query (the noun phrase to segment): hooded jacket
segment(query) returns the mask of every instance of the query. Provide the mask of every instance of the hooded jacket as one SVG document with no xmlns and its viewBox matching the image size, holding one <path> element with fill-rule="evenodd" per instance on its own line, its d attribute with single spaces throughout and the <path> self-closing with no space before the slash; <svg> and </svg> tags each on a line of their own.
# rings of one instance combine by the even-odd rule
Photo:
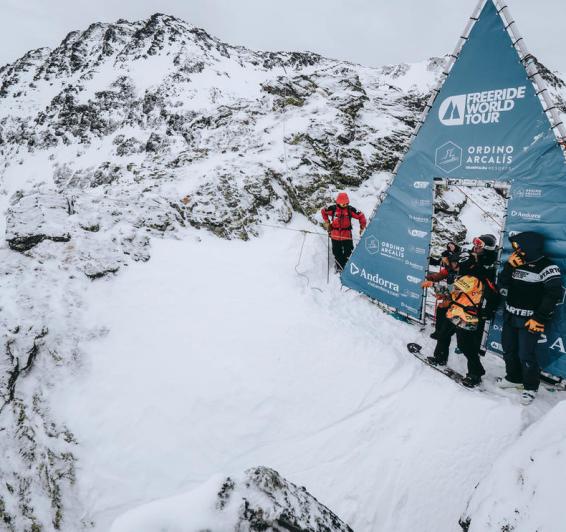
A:
<svg viewBox="0 0 566 532">
<path fill-rule="evenodd" d="M 360 227 L 360 231 L 364 230 L 366 226 L 366 218 L 362 212 L 349 205 L 345 207 L 341 207 L 338 205 L 331 205 L 321 210 L 323 221 L 331 223 L 331 239 L 339 241 L 353 240 L 351 219 L 354 218 L 359 221 Z"/>
<path fill-rule="evenodd" d="M 562 278 L 560 268 L 544 256 L 544 236 L 534 232 L 522 232 L 509 238 L 511 243 L 516 242 L 520 249 L 524 253 L 525 265 L 514 268 L 507 262 L 500 276 L 498 284 L 501 291 L 506 297 L 505 308 L 508 313 L 525 318 L 532 318 L 542 323 L 549 321 L 552 317 L 556 305 L 563 297 Z"/>
</svg>

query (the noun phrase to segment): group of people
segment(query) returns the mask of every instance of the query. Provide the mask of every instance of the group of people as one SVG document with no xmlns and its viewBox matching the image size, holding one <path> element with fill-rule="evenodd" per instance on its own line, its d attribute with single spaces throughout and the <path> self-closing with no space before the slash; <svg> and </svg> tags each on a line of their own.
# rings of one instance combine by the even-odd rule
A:
<svg viewBox="0 0 566 532">
<path fill-rule="evenodd" d="M 437 306 L 435 331 L 431 336 L 437 340 L 435 351 L 429 362 L 438 365 L 446 365 L 452 336 L 456 335 L 458 348 L 467 358 L 467 374 L 463 381 L 464 385 L 471 387 L 479 385 L 485 370 L 481 362 L 482 342 L 486 320 L 492 319 L 501 299 L 505 308 L 501 341 L 507 374 L 496 382 L 500 388 L 522 388 L 521 402 L 528 405 L 535 399 L 540 382 L 540 369 L 536 354 L 537 344 L 551 318 L 557 304 L 563 296 L 562 277 L 559 267 L 544 255 L 544 237 L 538 233 L 530 231 L 519 233 L 509 237 L 513 250 L 496 282 L 497 246 L 496 238 L 488 233 L 473 239 L 473 248 L 468 252 L 462 252 L 456 243 L 449 242 L 439 261 L 441 266 L 440 272 L 428 274 L 422 288 L 436 286 Z"/>
<path fill-rule="evenodd" d="M 447 364 L 452 336 L 456 335 L 457 347 L 467 358 L 467 373 L 462 383 L 469 387 L 478 387 L 485 372 L 481 359 L 484 354 L 482 343 L 486 321 L 492 319 L 499 305 L 504 304 L 502 342 L 507 375 L 497 380 L 498 387 L 522 389 L 521 403 L 529 404 L 535 399 L 540 382 L 540 369 L 536 354 L 536 346 L 552 317 L 556 305 L 563 296 L 561 269 L 544 255 L 544 237 L 538 233 L 529 231 L 509 236 L 513 251 L 496 281 L 498 253 L 496 237 L 490 233 L 473 238 L 473 247 L 465 252 L 456 242 L 449 242 L 439 258 L 430 260 L 432 265 L 440 266 L 440 271 L 427 274 L 422 288 L 433 288 L 437 299 L 435 331 L 430 336 L 438 341 L 433 356 L 429 357 L 429 362 L 441 366 Z M 352 219 L 359 220 L 360 234 L 366 229 L 365 215 L 350 205 L 348 195 L 340 191 L 334 204 L 322 209 L 321 214 L 330 237 L 337 270 L 343 269 L 353 250 Z"/>
</svg>

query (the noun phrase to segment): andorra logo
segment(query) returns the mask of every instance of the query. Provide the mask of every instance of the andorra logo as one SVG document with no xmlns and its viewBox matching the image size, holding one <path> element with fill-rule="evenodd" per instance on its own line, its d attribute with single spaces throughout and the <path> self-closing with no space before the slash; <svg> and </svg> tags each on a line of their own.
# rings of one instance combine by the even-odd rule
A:
<svg viewBox="0 0 566 532">
<path fill-rule="evenodd" d="M 360 269 L 352 262 L 351 261 L 350 268 L 350 273 L 353 275 L 357 275 L 360 271 Z"/>
</svg>

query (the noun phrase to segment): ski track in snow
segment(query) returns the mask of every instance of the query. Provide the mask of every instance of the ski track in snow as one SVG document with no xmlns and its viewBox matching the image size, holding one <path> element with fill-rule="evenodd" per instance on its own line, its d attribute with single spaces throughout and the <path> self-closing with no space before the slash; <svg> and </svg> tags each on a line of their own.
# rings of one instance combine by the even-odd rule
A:
<svg viewBox="0 0 566 532">
<path fill-rule="evenodd" d="M 358 531 L 458 530 L 457 522 L 476 484 L 488 473 L 496 457 L 517 438 L 527 424 L 547 411 L 556 398 L 541 399 L 530 415 L 524 412 L 511 392 L 492 394 L 465 390 L 437 374 L 406 353 L 405 343 L 417 339 L 428 349 L 434 344 L 414 327 L 394 320 L 358 294 L 343 290 L 335 274 L 326 286 L 326 241 L 308 234 L 299 268 L 321 292 L 306 287 L 306 281 L 294 272 L 303 238 L 302 234 L 268 229 L 262 237 L 251 242 L 225 241 L 192 230 L 183 241 L 154 241 L 151 262 L 130 265 L 128 275 L 96 282 L 85 296 L 91 322 L 111 328 L 107 337 L 88 343 L 85 365 L 60 386 L 52 401 L 57 415 L 69 422 L 80 442 L 78 490 L 99 531 L 107 530 L 116 517 L 138 505 L 193 489 L 217 473 L 233 474 L 255 465 L 271 466 L 293 482 L 301 484 Z M 500 374 L 500 360 L 487 365 Z M 463 363 L 455 354 L 455 367 Z"/>
</svg>

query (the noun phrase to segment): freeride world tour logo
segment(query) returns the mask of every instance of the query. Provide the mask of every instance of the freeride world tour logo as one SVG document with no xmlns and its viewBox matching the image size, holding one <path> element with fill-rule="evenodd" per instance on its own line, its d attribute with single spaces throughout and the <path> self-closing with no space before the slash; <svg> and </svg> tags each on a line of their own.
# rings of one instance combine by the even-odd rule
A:
<svg viewBox="0 0 566 532">
<path fill-rule="evenodd" d="M 446 126 L 459 126 L 463 125 L 492 124 L 500 122 L 501 115 L 514 109 L 516 100 L 525 98 L 526 86 L 521 86 L 502 89 L 471 93 L 467 94 L 452 96 L 445 99 L 440 106 L 439 111 L 439 119 L 442 124 Z"/>
</svg>

